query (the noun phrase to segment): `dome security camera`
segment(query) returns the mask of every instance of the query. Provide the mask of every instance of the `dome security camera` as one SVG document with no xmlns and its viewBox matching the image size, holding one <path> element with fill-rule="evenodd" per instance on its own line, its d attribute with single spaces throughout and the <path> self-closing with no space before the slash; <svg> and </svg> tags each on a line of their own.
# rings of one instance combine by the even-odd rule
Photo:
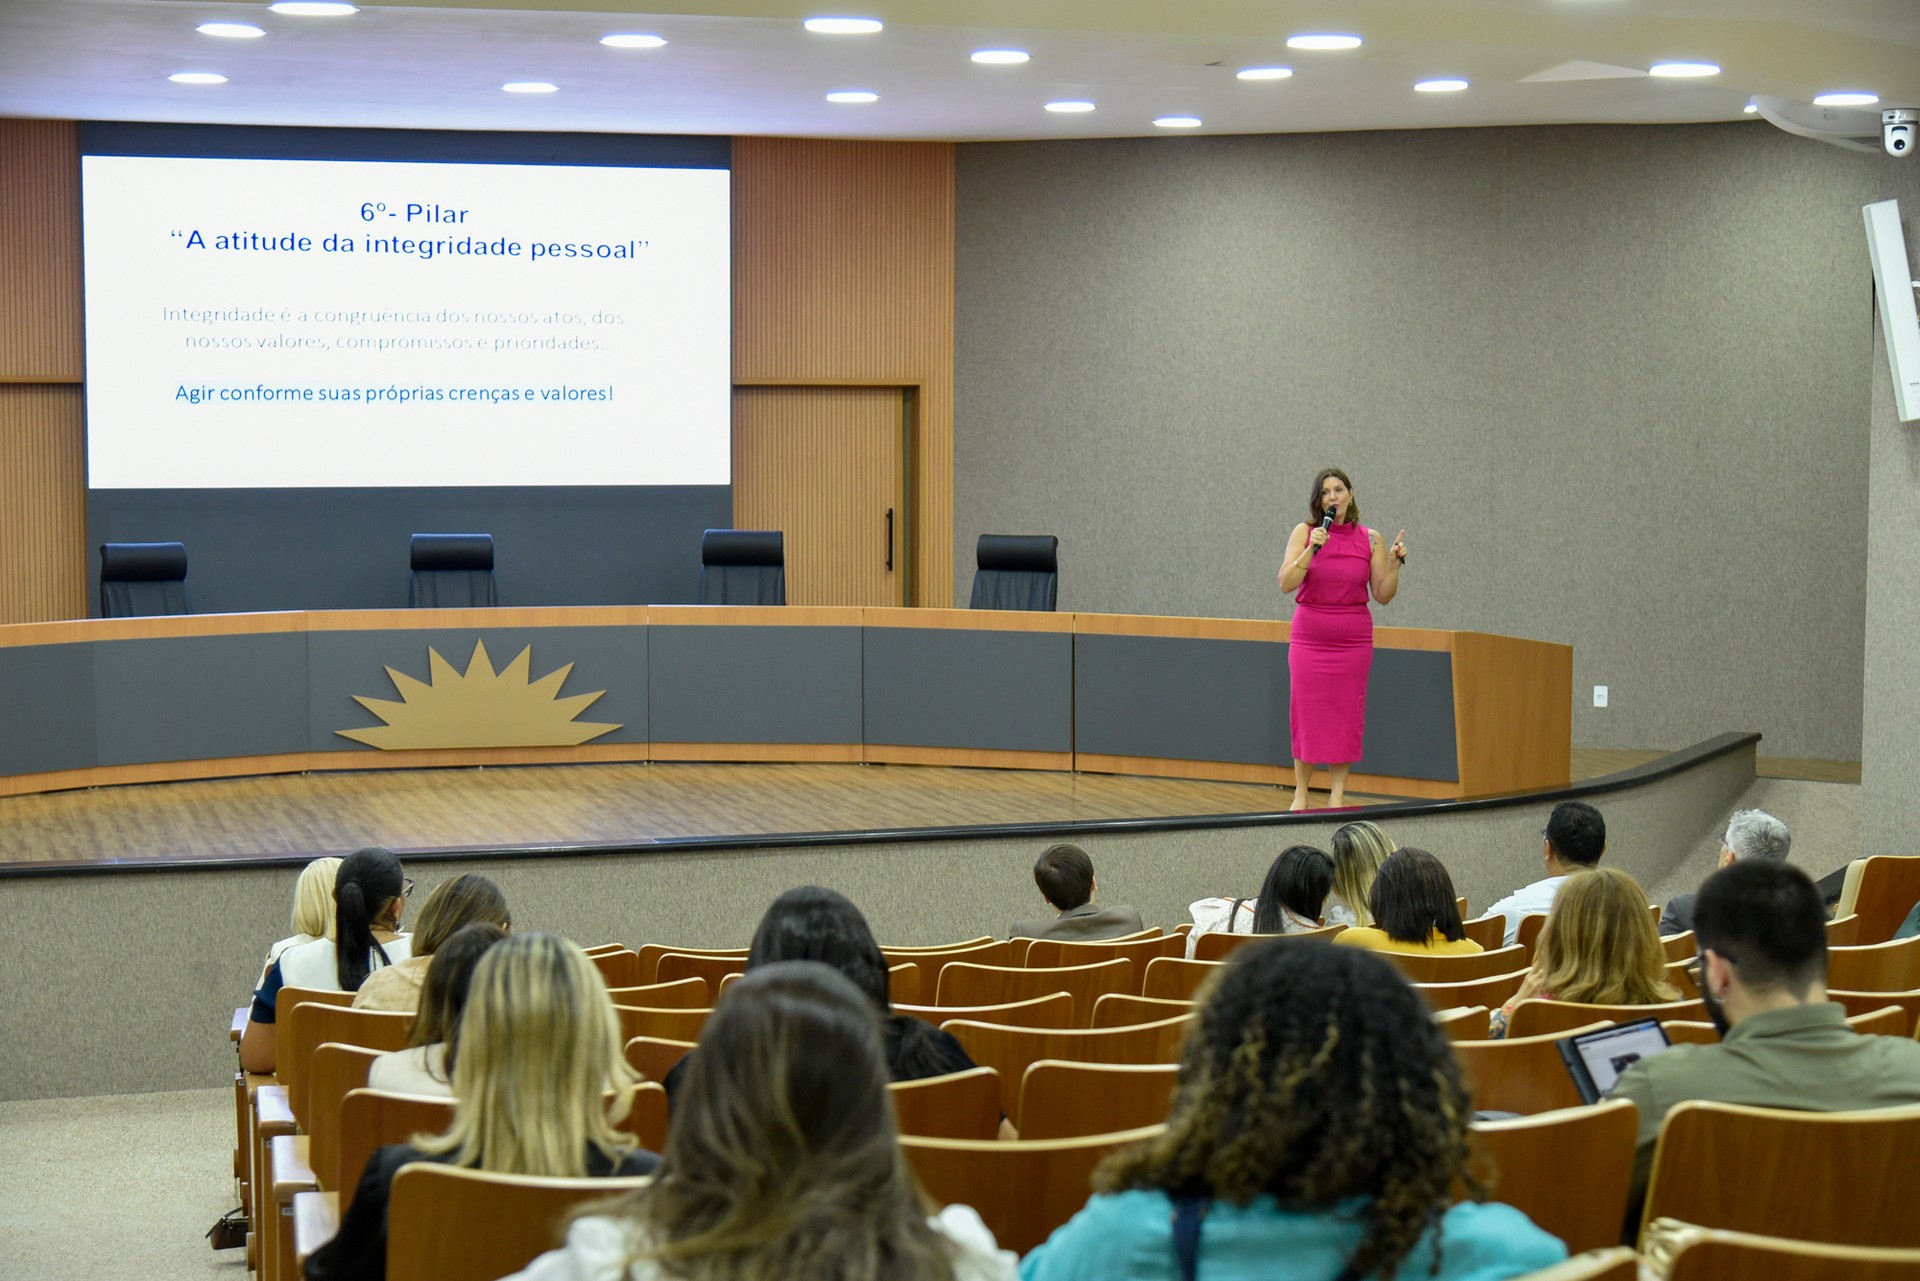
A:
<svg viewBox="0 0 1920 1281">
<path fill-rule="evenodd" d="M 1889 108 L 1882 111 L 1883 148 L 1888 155 L 1896 157 L 1905 157 L 1912 154 L 1916 141 L 1916 132 L 1920 127 L 1920 111 L 1903 108 Z"/>
</svg>

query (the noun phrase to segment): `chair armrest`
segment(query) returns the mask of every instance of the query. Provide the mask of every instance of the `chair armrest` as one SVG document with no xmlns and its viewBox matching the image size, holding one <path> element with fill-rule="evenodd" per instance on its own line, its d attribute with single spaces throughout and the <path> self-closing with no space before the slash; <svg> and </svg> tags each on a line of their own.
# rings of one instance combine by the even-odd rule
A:
<svg viewBox="0 0 1920 1281">
<path fill-rule="evenodd" d="M 309 1135 L 283 1135 L 270 1138 L 269 1145 L 271 1175 L 270 1184 L 276 1204 L 286 1205 L 297 1193 L 318 1190 L 318 1183 L 309 1161 Z"/>
<path fill-rule="evenodd" d="M 235 1010 L 230 1025 L 230 1040 L 236 1044 L 241 1039 L 250 1016 L 250 1007 L 240 1007 Z"/>
<path fill-rule="evenodd" d="M 298 1127 L 291 1112 L 286 1087 L 278 1085 L 260 1087 L 254 1094 L 255 1115 L 258 1133 L 264 1137 L 294 1134 Z"/>
<path fill-rule="evenodd" d="M 292 1214 L 295 1257 L 302 1270 L 309 1256 L 336 1235 L 339 1227 L 339 1200 L 336 1192 L 300 1192 L 293 1197 Z"/>
</svg>

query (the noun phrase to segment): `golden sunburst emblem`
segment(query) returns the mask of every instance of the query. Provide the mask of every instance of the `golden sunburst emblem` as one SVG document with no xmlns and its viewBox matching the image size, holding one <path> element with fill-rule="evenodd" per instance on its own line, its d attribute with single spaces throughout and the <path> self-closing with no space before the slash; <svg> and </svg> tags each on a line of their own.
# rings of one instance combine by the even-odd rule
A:
<svg viewBox="0 0 1920 1281">
<path fill-rule="evenodd" d="M 422 682 L 388 665 L 385 669 L 401 701 L 354 696 L 355 701 L 386 723 L 377 727 L 335 731 L 339 735 L 385 750 L 578 745 L 622 727 L 618 724 L 581 722 L 574 719 L 604 694 L 605 690 L 561 698 L 557 695 L 574 666 L 571 662 L 536 680 L 530 680 L 531 649 L 529 645 L 496 673 L 482 641 L 477 640 L 465 672 L 457 671 L 437 650 L 429 648 L 430 681 Z"/>
</svg>

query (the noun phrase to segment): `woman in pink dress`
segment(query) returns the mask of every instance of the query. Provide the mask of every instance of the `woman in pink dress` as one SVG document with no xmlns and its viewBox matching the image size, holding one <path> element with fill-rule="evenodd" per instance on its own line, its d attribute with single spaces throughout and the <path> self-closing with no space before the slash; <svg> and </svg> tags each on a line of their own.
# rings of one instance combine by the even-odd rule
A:
<svg viewBox="0 0 1920 1281">
<path fill-rule="evenodd" d="M 1373 626 L 1368 597 L 1385 606 L 1397 593 L 1399 571 L 1407 556 L 1403 530 L 1389 546 L 1379 534 L 1359 524 L 1359 509 L 1349 476 L 1335 467 L 1318 473 L 1309 494 L 1310 520 L 1293 528 L 1278 579 L 1282 591 L 1296 597 L 1289 647 L 1290 725 L 1296 787 L 1291 810 L 1306 809 L 1314 764 L 1327 763 L 1331 777 L 1330 806 L 1342 806 L 1349 766 L 1362 755 L 1367 684 L 1373 655 Z"/>
</svg>

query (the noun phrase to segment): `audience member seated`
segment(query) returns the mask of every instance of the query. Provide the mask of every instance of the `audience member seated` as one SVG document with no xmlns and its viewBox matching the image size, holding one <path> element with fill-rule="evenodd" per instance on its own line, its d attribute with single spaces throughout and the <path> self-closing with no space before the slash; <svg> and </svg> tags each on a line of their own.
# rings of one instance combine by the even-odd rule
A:
<svg viewBox="0 0 1920 1281">
<path fill-rule="evenodd" d="M 666 1147 L 653 1183 L 574 1219 L 563 1247 L 536 1260 L 512 1281 L 774 1281 L 787 1278 L 829 1278 L 851 1281 L 1012 1281 L 1015 1262 L 970 1208 L 951 1205 L 935 1216 L 899 1149 L 887 1085 L 892 1076 L 870 997 L 826 964 L 794 962 L 759 966 L 731 987 L 706 1025 L 684 1082 Z"/>
<path fill-rule="evenodd" d="M 419 1010 L 423 982 L 430 962 L 443 942 L 459 929 L 473 922 L 488 922 L 505 931 L 511 931 L 511 918 L 503 893 L 491 879 L 475 874 L 465 874 L 440 884 L 427 895 L 415 920 L 410 958 L 372 973 L 356 993 L 352 1007 L 410 1014 Z"/>
<path fill-rule="evenodd" d="M 612 1127 L 630 1109 L 635 1081 L 624 1060 L 618 1022 L 597 969 L 577 945 L 551 934 L 536 931 L 497 942 L 479 962 L 461 1029 L 453 1075 L 454 1119 L 447 1133 L 380 1148 L 370 1158 L 336 1237 L 309 1256 L 304 1273 L 309 1281 L 384 1281 L 389 1191 L 395 1174 L 410 1162 L 429 1161 L 501 1173 L 578 1178 L 651 1174 L 658 1160 Z"/>
<path fill-rule="evenodd" d="M 274 1033 L 278 992 L 284 987 L 356 992 L 374 970 L 409 958 L 411 938 L 398 930 L 412 882 L 405 877 L 397 857 L 385 849 L 369 847 L 346 857 L 335 873 L 335 936 L 287 948 L 270 966 L 256 991 L 240 1047 L 240 1062 L 247 1072 L 265 1073 L 274 1071 Z"/>
<path fill-rule="evenodd" d="M 1051 846 L 1040 854 L 1032 872 L 1043 899 L 1058 914 L 1045 920 L 1014 923 L 1007 937 L 1077 941 L 1094 941 L 1117 938 L 1144 930 L 1139 910 L 1129 905 L 1102 907 L 1093 902 L 1098 887 L 1089 855 L 1079 846 L 1064 843 Z"/>
<path fill-rule="evenodd" d="M 1724 1039 L 1718 1044 L 1682 1044 L 1635 1063 L 1617 1081 L 1610 1096 L 1632 1100 L 1639 1110 L 1638 1153 L 1632 1204 L 1636 1219 L 1659 1130 L 1668 1110 L 1680 1102 L 1697 1099 L 1766 1107 L 1819 1111 L 1855 1110 L 1920 1103 L 1920 1044 L 1903 1037 L 1858 1034 L 1845 1024 L 1846 1008 L 1827 999 L 1826 911 L 1819 891 L 1802 870 L 1773 859 L 1742 859 L 1710 876 L 1697 893 L 1693 924 L 1699 951 L 1694 977 L 1709 1014 Z"/>
<path fill-rule="evenodd" d="M 504 928 L 489 922 L 474 922 L 455 931 L 435 952 L 427 972 L 423 994 L 409 1032 L 407 1049 L 382 1054 L 372 1062 L 367 1083 L 372 1088 L 393 1093 L 452 1097 L 452 1074 L 457 1062 L 458 1036 L 474 972 L 487 950 L 508 936 Z"/>
<path fill-rule="evenodd" d="M 1510 946 L 1516 943 L 1520 920 L 1526 915 L 1549 913 L 1556 895 L 1570 876 L 1595 868 L 1606 850 L 1606 828 L 1601 814 L 1593 807 L 1581 802 L 1563 802 L 1554 808 L 1543 831 L 1542 858 L 1547 875 L 1495 903 L 1486 914 L 1505 916 L 1504 944 Z"/>
<path fill-rule="evenodd" d="M 1396 848 L 1383 829 L 1371 822 L 1359 821 L 1344 825 L 1334 832 L 1330 844 L 1334 870 L 1332 890 L 1326 902 L 1325 919 L 1327 925 L 1370 926 L 1373 921 L 1367 906 L 1373 881 L 1381 864 Z"/>
<path fill-rule="evenodd" d="M 1536 946 L 1533 964 L 1516 995 L 1492 1016 L 1489 1036 L 1502 1039 L 1514 1010 L 1521 1000 L 1538 999 L 1609 1005 L 1643 1005 L 1679 1000 L 1680 992 L 1665 980 L 1666 958 L 1650 915 L 1644 890 L 1630 875 L 1618 869 L 1606 868 L 1573 879 L 1559 892 Z"/>
<path fill-rule="evenodd" d="M 1334 863 L 1327 853 L 1309 845 L 1294 845 L 1282 851 L 1271 864 L 1256 899 L 1207 898 L 1189 905 L 1194 925 L 1187 942 L 1187 957 L 1193 957 L 1200 935 L 1213 932 L 1265 934 L 1297 933 L 1322 927 L 1321 915 L 1333 881 Z"/>
<path fill-rule="evenodd" d="M 1485 949 L 1466 936 L 1453 884 L 1445 866 L 1429 851 L 1407 846 L 1396 851 L 1382 862 L 1370 891 L 1369 910 L 1375 925 L 1349 929 L 1333 937 L 1336 944 L 1378 951 L 1423 954 L 1479 953 Z"/>
<path fill-rule="evenodd" d="M 1785 823 L 1764 811 L 1752 809 L 1735 812 L 1730 818 L 1722 842 L 1715 870 L 1727 867 L 1739 859 L 1764 859 L 1783 861 L 1788 857 L 1792 837 Z M 1665 906 L 1659 924 L 1659 933 L 1663 935 L 1680 934 L 1692 929 L 1696 892 L 1688 892 L 1674 896 Z"/>
<path fill-rule="evenodd" d="M 333 936 L 334 930 L 334 886 L 336 874 L 342 859 L 329 856 L 312 860 L 303 868 L 297 880 L 291 923 L 294 934 L 276 942 L 268 950 L 257 986 L 264 984 L 267 973 L 282 954 L 290 948 Z"/>
<path fill-rule="evenodd" d="M 1022 1281 L 1167 1281 L 1196 1275 L 1214 1281 L 1283 1276 L 1308 1281 L 1386 1277 L 1491 1280 L 1517 1276 L 1565 1259 L 1565 1247 L 1509 1205 L 1454 1202 L 1459 1190 L 1478 1195 L 1467 1137 L 1473 1106 L 1451 1048 L 1419 995 L 1382 959 L 1353 950 L 1254 943 L 1236 952 L 1186 1044 L 1173 1110 L 1165 1134 L 1118 1153 L 1098 1168 L 1089 1204 L 1023 1261 Z"/>
</svg>

